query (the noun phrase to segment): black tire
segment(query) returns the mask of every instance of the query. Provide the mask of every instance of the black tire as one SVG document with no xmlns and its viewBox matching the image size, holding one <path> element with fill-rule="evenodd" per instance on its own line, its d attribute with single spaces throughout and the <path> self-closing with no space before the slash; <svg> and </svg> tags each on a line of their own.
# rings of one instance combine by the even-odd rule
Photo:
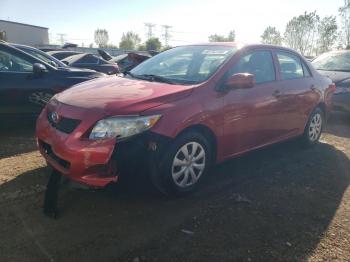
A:
<svg viewBox="0 0 350 262">
<path fill-rule="evenodd" d="M 304 146 L 312 146 L 318 143 L 320 137 L 324 128 L 325 124 L 325 118 L 323 110 L 321 110 L 318 106 L 311 114 L 309 118 L 302 137 L 302 142 Z M 315 125 L 317 117 L 319 117 L 321 122 L 319 129 L 315 127 Z"/>
<path fill-rule="evenodd" d="M 212 148 L 206 137 L 200 133 L 195 131 L 187 131 L 179 136 L 171 143 L 169 147 L 165 148 L 163 156 L 160 161 L 160 165 L 157 171 L 157 181 L 153 181 L 154 185 L 163 193 L 170 195 L 178 195 L 176 196 L 187 194 L 194 191 L 198 186 L 206 175 L 212 164 L 212 154 L 211 150 Z M 193 155 L 186 165 L 179 166 L 181 173 L 183 168 L 192 169 L 191 172 L 187 170 L 187 175 L 188 179 L 186 180 L 185 175 L 186 171 L 183 172 L 183 180 L 188 182 L 188 185 L 180 186 L 178 181 L 181 179 L 182 175 L 178 178 L 177 182 L 173 176 L 173 172 L 177 171 L 178 166 L 173 167 L 175 156 L 178 161 L 181 156 L 185 156 L 181 150 L 185 145 L 189 153 Z M 195 155 L 200 156 L 203 149 L 205 156 L 200 159 L 196 160 Z M 201 166 L 204 162 L 204 169 L 201 171 L 192 165 Z M 193 179 L 192 173 L 193 171 L 198 176 L 197 180 Z M 196 152 L 192 153 L 193 148 L 196 148 Z M 194 182 L 191 184 L 192 179 Z M 188 161 L 184 159 L 183 161 Z"/>
</svg>

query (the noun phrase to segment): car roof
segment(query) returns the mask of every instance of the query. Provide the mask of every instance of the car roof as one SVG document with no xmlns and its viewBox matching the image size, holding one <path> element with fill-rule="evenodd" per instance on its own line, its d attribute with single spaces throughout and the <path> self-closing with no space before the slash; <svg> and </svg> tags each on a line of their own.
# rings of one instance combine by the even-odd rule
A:
<svg viewBox="0 0 350 262">
<path fill-rule="evenodd" d="M 53 54 L 64 53 L 71 53 L 78 54 L 82 54 L 82 52 L 70 50 L 56 50 L 54 51 L 48 51 L 47 53 L 51 55 Z"/>
<path fill-rule="evenodd" d="M 298 52 L 294 50 L 289 48 L 277 45 L 265 44 L 258 43 L 254 44 L 255 43 L 250 44 L 239 42 L 202 42 L 204 43 L 199 43 L 184 45 L 187 46 L 225 46 L 229 47 L 248 48 L 266 48 L 281 49 L 297 53 Z"/>
</svg>

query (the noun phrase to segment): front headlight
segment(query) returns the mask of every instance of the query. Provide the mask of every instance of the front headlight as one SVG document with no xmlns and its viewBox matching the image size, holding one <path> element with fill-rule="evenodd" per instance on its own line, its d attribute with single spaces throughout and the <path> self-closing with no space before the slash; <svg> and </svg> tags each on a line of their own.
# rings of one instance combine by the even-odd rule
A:
<svg viewBox="0 0 350 262">
<path fill-rule="evenodd" d="M 98 121 L 90 133 L 89 138 L 94 140 L 99 139 L 115 138 L 119 139 L 123 139 L 143 132 L 151 128 L 160 119 L 161 115 L 153 115 L 151 116 L 119 116 L 111 117 Z"/>
</svg>

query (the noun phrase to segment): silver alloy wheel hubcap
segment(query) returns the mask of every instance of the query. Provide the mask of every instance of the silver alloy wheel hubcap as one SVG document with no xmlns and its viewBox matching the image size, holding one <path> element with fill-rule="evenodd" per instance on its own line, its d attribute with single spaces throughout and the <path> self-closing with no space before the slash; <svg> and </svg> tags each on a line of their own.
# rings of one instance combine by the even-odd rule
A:
<svg viewBox="0 0 350 262">
<path fill-rule="evenodd" d="M 172 166 L 172 176 L 173 180 L 177 186 L 184 188 L 192 185 L 196 183 L 202 174 L 205 168 L 206 154 L 204 148 L 199 143 L 195 142 L 189 142 L 182 146 L 177 152 L 174 158 Z"/>
<path fill-rule="evenodd" d="M 312 118 L 309 127 L 309 139 L 313 142 L 317 140 L 318 139 L 322 129 L 322 116 L 318 113 L 316 113 Z"/>
</svg>

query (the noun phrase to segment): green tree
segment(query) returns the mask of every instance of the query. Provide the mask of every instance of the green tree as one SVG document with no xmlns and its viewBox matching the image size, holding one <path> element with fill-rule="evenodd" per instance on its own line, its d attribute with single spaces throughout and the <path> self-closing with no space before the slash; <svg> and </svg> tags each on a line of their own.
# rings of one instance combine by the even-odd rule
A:
<svg viewBox="0 0 350 262">
<path fill-rule="evenodd" d="M 304 55 L 312 55 L 315 49 L 317 41 L 319 17 L 316 13 L 316 11 L 310 13 L 306 12 L 302 15 L 294 17 L 287 23 L 284 35 L 284 41 L 287 46 L 298 51 Z"/>
<path fill-rule="evenodd" d="M 98 47 L 106 47 L 109 40 L 108 31 L 104 29 L 96 29 L 94 33 L 94 37 L 95 43 L 96 43 Z"/>
<path fill-rule="evenodd" d="M 235 34 L 235 30 L 231 30 L 228 35 L 227 40 L 231 42 L 234 42 L 235 40 L 235 36 L 236 36 Z"/>
<path fill-rule="evenodd" d="M 209 36 L 208 38 L 209 42 L 231 42 L 235 41 L 235 30 L 231 30 L 228 35 L 227 37 L 222 35 L 214 34 Z"/>
<path fill-rule="evenodd" d="M 141 44 L 138 46 L 138 50 L 141 51 L 147 51 L 147 49 L 145 43 L 142 44 Z"/>
<path fill-rule="evenodd" d="M 226 37 L 222 35 L 214 34 L 215 35 L 210 35 L 209 38 L 208 36 L 209 42 L 224 42 L 226 41 Z"/>
<path fill-rule="evenodd" d="M 261 36 L 261 42 L 265 44 L 282 45 L 282 38 L 280 32 L 274 27 L 268 26 L 264 31 L 262 35 Z"/>
<path fill-rule="evenodd" d="M 129 32 L 123 33 L 121 40 L 119 44 L 119 48 L 121 49 L 130 50 L 135 50 L 139 45 L 141 41 L 139 35 L 131 31 L 127 31 Z"/>
<path fill-rule="evenodd" d="M 321 53 L 329 51 L 333 45 L 334 45 L 337 38 L 337 30 L 338 28 L 335 16 L 327 16 L 322 19 L 319 24 L 318 29 L 318 35 L 319 33 L 318 40 L 318 46 L 317 51 Z"/>
<path fill-rule="evenodd" d="M 342 25 L 342 29 L 343 43 L 346 47 L 348 50 L 350 47 L 350 0 L 344 0 L 344 6 L 343 6 L 339 8 L 339 12 L 341 19 Z"/>
<path fill-rule="evenodd" d="M 156 51 L 160 51 L 160 50 L 162 46 L 160 40 L 157 38 L 153 37 L 149 39 L 148 39 L 145 44 L 146 50 L 148 51 L 152 50 Z"/>
</svg>

